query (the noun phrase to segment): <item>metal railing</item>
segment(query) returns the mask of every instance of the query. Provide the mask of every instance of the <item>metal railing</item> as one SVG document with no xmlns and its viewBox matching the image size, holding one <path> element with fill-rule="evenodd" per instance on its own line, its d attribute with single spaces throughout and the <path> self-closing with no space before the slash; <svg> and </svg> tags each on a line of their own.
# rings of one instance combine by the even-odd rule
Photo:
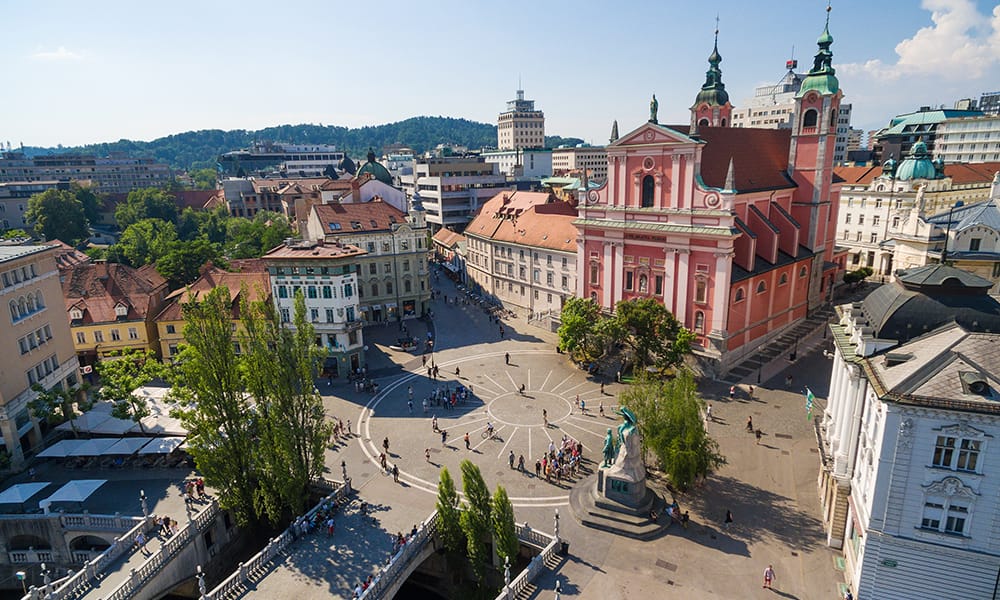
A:
<svg viewBox="0 0 1000 600">
<path fill-rule="evenodd" d="M 320 478 L 312 482 L 313 487 L 332 491 L 302 517 L 298 519 L 276 538 L 271 538 L 265 548 L 245 562 L 241 562 L 233 573 L 208 593 L 203 596 L 204 600 L 222 600 L 240 589 L 246 582 L 259 581 L 268 572 L 267 568 L 275 557 L 289 546 L 300 536 L 299 532 L 303 521 L 311 519 L 327 503 L 341 500 L 351 493 L 350 478 L 343 483 Z"/>
<path fill-rule="evenodd" d="M 391 558 L 389 564 L 383 567 L 375 577 L 367 589 L 363 592 L 358 600 L 380 600 L 391 585 L 398 581 L 400 575 L 423 549 L 425 544 L 437 534 L 437 510 L 422 522 L 418 528 L 416 535 L 410 537 L 402 547 Z"/>
<path fill-rule="evenodd" d="M 541 549 L 540 553 L 531 559 L 528 566 L 517 575 L 510 583 L 505 585 L 497 596 L 495 600 L 507 600 L 516 596 L 525 589 L 530 583 L 545 567 L 545 563 L 558 551 L 561 542 L 557 536 L 546 534 L 530 528 L 526 523 L 522 525 L 516 525 L 518 539 L 523 543 Z"/>
</svg>

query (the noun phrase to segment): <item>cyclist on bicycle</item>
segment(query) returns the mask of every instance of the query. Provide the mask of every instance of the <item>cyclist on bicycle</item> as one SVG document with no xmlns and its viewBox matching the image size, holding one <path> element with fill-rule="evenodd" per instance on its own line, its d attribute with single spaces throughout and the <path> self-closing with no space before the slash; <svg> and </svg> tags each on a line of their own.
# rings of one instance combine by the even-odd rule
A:
<svg viewBox="0 0 1000 600">
<path fill-rule="evenodd" d="M 494 427 L 492 423 L 491 422 L 487 422 L 487 431 L 489 439 L 494 437 Z"/>
</svg>

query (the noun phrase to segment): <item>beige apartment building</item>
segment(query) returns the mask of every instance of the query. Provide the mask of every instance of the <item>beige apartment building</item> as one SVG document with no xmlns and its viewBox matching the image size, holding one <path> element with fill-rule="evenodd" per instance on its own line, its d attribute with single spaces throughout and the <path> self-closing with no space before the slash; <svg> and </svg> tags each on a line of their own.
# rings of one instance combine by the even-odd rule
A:
<svg viewBox="0 0 1000 600">
<path fill-rule="evenodd" d="M 61 385 L 64 390 L 78 383 L 78 362 L 64 308 L 56 260 L 58 244 L 30 245 L 0 246 L 0 300 L 6 308 L 0 322 L 0 375 L 0 430 L 4 449 L 15 467 L 23 463 L 25 452 L 36 447 L 42 439 L 38 420 L 30 414 L 28 403 L 38 395 L 31 388 L 37 383 L 47 390 Z"/>
<path fill-rule="evenodd" d="M 573 223 L 577 216 L 576 208 L 548 193 L 518 191 L 501 193 L 488 201 L 464 233 L 467 240 L 467 254 L 465 265 L 468 285 L 487 296 L 500 301 L 508 308 L 514 308 L 536 320 L 554 324 L 566 299 L 574 295 L 577 273 L 577 230 Z"/>
<path fill-rule="evenodd" d="M 585 169 L 588 180 L 596 181 L 606 181 L 608 174 L 608 161 L 607 152 L 604 147 L 578 146 L 579 147 L 559 148 L 552 150 L 552 176 L 565 176 L 571 174 L 582 177 Z"/>
<path fill-rule="evenodd" d="M 544 136 L 544 112 L 535 109 L 534 100 L 524 100 L 524 91 L 519 89 L 516 98 L 507 102 L 507 110 L 498 115 L 498 150 L 517 150 L 525 148 L 541 148 L 545 147 Z"/>
</svg>

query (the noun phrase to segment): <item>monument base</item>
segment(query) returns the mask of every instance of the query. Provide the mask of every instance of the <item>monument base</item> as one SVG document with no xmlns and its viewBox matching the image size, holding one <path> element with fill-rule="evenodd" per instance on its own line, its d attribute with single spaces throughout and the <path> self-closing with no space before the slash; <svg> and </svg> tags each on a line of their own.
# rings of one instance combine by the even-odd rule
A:
<svg viewBox="0 0 1000 600">
<path fill-rule="evenodd" d="M 659 536 L 670 524 L 670 518 L 665 514 L 666 502 L 658 494 L 644 486 L 639 497 L 633 502 L 632 490 L 616 492 L 610 488 L 615 479 L 608 477 L 602 468 L 597 474 L 588 478 L 573 488 L 570 494 L 570 508 L 575 518 L 583 525 L 621 535 L 644 540 Z M 650 519 L 650 511 L 655 511 L 658 516 L 656 521 Z"/>
</svg>

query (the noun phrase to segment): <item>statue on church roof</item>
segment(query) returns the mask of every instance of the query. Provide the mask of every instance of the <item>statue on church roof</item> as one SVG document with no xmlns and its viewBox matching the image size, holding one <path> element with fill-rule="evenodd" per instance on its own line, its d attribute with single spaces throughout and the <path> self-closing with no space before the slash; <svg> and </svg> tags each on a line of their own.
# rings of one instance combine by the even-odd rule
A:
<svg viewBox="0 0 1000 600">
<path fill-rule="evenodd" d="M 653 94 L 652 99 L 650 103 L 650 115 L 649 122 L 654 123 L 658 123 L 657 117 L 658 107 L 658 102 L 656 98 L 655 94 Z"/>
</svg>

